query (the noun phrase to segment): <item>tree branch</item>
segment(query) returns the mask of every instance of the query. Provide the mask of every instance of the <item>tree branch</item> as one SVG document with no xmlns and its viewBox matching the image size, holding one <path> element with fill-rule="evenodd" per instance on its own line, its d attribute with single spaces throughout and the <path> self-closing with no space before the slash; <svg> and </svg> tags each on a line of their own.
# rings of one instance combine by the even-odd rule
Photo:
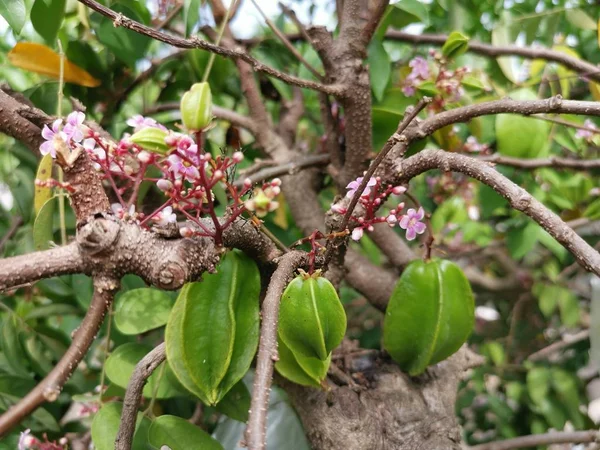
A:
<svg viewBox="0 0 600 450">
<path fill-rule="evenodd" d="M 486 156 L 478 156 L 476 160 L 523 169 L 536 169 L 545 167 L 549 167 L 557 169 L 563 169 L 586 170 L 600 169 L 600 159 L 584 160 L 579 159 L 554 157 L 530 159 L 509 157 L 496 154 Z"/>
<path fill-rule="evenodd" d="M 520 56 L 527 59 L 541 59 L 558 63 L 573 70 L 581 75 L 596 81 L 600 81 L 600 69 L 599 67 L 584 60 L 568 55 L 568 54 L 544 48 L 522 47 L 515 45 L 497 46 L 469 40 L 469 51 L 486 56 L 492 57 L 507 56 Z M 387 30 L 385 37 L 386 39 L 413 43 L 414 44 L 429 44 L 439 46 L 443 45 L 449 36 L 438 34 L 423 34 L 417 35 L 395 30 Z"/>
<path fill-rule="evenodd" d="M 1 259 L 0 260 L 0 292 L 4 291 L 17 286 L 56 276 L 76 273 L 85 272 L 85 261 L 81 253 L 77 243 L 72 243 L 65 246 L 37 252 Z"/>
<path fill-rule="evenodd" d="M 166 355 L 165 344 L 161 343 L 140 360 L 136 366 L 129 381 L 124 398 L 123 406 L 119 428 L 115 442 L 115 450 L 131 450 L 132 443 L 137 419 L 137 412 L 142 394 L 143 389 L 148 379 L 160 364 L 166 360 Z"/>
<path fill-rule="evenodd" d="M 262 63 L 243 50 L 226 48 L 216 45 L 210 43 L 197 37 L 187 39 L 167 34 L 149 27 L 112 10 L 93 0 L 77 0 L 81 3 L 101 14 L 113 20 L 115 26 L 121 26 L 151 38 L 178 48 L 197 48 L 212 52 L 221 56 L 236 60 L 242 60 L 249 64 L 253 70 L 264 73 L 279 79 L 289 84 L 318 91 L 324 92 L 334 95 L 340 95 L 345 92 L 345 87 L 341 85 L 328 85 L 299 78 L 295 76 L 287 74 Z"/>
<path fill-rule="evenodd" d="M 534 220 L 561 244 L 570 251 L 580 264 L 587 270 L 600 276 L 600 254 L 568 226 L 553 212 L 547 208 L 526 191 L 505 177 L 488 164 L 466 156 L 438 150 L 425 150 L 407 159 L 396 161 L 396 166 L 393 173 L 386 181 L 396 184 L 406 183 L 415 176 L 428 170 L 434 169 L 459 172 L 476 179 L 489 186 L 509 201 L 511 207 L 524 213 Z"/>
<path fill-rule="evenodd" d="M 75 331 L 71 345 L 61 359 L 52 370 L 38 385 L 16 404 L 0 416 L 0 436 L 4 436 L 16 425 L 43 403 L 56 401 L 63 387 L 85 355 L 93 342 L 118 287 L 118 280 L 107 278 L 96 278 L 94 282 L 95 288 L 90 306 L 78 329 Z"/>
<path fill-rule="evenodd" d="M 599 435 L 598 431 L 592 430 L 587 431 L 555 432 L 544 434 L 523 436 L 511 439 L 472 446 L 467 450 L 509 450 L 521 448 L 526 448 L 564 443 L 567 444 L 597 442 Z"/>
<path fill-rule="evenodd" d="M 249 450 L 264 450 L 266 446 L 266 421 L 274 364 L 278 358 L 277 347 L 277 329 L 281 296 L 288 283 L 293 276 L 295 271 L 304 261 L 305 257 L 304 253 L 294 251 L 286 254 L 279 259 L 277 268 L 271 278 L 262 307 L 262 319 L 260 341 L 256 366 L 256 370 L 252 392 L 251 408 L 245 434 L 245 440 Z"/>
</svg>

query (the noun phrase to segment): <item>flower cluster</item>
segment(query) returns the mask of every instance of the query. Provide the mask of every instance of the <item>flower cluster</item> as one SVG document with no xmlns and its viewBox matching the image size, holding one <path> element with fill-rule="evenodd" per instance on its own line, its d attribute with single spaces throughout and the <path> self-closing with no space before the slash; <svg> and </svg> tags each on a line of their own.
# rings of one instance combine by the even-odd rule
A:
<svg viewBox="0 0 600 450">
<path fill-rule="evenodd" d="M 426 89 L 434 98 L 429 108 L 438 111 L 442 109 L 448 101 L 454 102 L 459 100 L 464 93 L 462 83 L 464 78 L 469 72 L 468 67 L 460 67 L 454 70 L 450 70 L 447 66 L 448 62 L 440 53 L 432 50 L 430 54 L 435 64 L 435 70 L 432 70 L 427 60 L 420 56 L 413 58 L 408 64 L 411 70 L 404 80 L 402 86 L 403 93 L 408 96 L 413 96 L 419 88 Z"/>
<path fill-rule="evenodd" d="M 60 118 L 54 122 L 51 127 L 45 126 L 42 134 L 45 140 L 39 151 L 56 157 L 58 151 L 71 151 L 77 149 L 86 151 L 105 183 L 112 188 L 116 202 L 112 204 L 113 213 L 120 219 L 134 221 L 144 226 L 168 227 L 177 223 L 177 212 L 195 225 L 194 229 L 187 227 L 181 231 L 182 235 L 212 237 L 220 246 L 223 231 L 240 215 L 246 210 L 255 212 L 257 216 L 262 217 L 277 208 L 278 204 L 274 199 L 280 192 L 280 180 L 275 180 L 254 191 L 254 195 L 247 201 L 242 198 L 252 191 L 252 183 L 248 180 L 239 188 L 230 181 L 236 165 L 245 159 L 243 153 L 237 150 L 231 156 L 219 155 L 215 157 L 204 150 L 202 131 L 195 131 L 193 138 L 185 134 L 168 130 L 153 119 L 137 115 L 126 122 L 134 130 L 132 135 L 127 134 L 118 142 L 107 141 L 96 132 L 85 125 L 85 114 L 75 111 L 66 118 L 66 124 Z M 151 213 L 135 210 L 142 183 L 153 183 L 168 199 Z M 227 201 L 224 220 L 219 220 L 215 212 L 217 202 L 213 190 L 219 183 L 223 186 Z M 214 224 L 208 228 L 203 221 L 203 217 L 210 217 Z"/>
<path fill-rule="evenodd" d="M 26 429 L 23 433 L 22 431 L 18 443 L 18 450 L 67 450 L 68 440 L 64 437 L 57 441 L 49 441 L 46 435 L 44 433 L 44 441 L 42 441 L 33 436 L 30 429 Z"/>
<path fill-rule="evenodd" d="M 489 145 L 484 143 L 480 143 L 475 136 L 469 136 L 466 140 L 463 146 L 463 150 L 468 153 L 476 153 L 485 154 L 489 153 L 490 149 Z"/>
<path fill-rule="evenodd" d="M 353 240 L 357 241 L 361 239 L 365 231 L 374 231 L 374 224 L 386 222 L 390 227 L 399 226 L 406 231 L 406 240 L 414 240 L 418 234 L 423 234 L 427 227 L 422 221 L 426 214 L 421 206 L 416 210 L 410 207 L 404 215 L 405 202 L 400 202 L 385 215 L 377 216 L 377 211 L 386 201 L 390 195 L 401 195 L 406 193 L 406 186 L 390 186 L 384 187 L 380 178 L 371 177 L 368 181 L 365 188 L 360 194 L 359 202 L 365 213 L 359 217 L 351 216 L 350 218 L 354 225 L 351 236 Z M 347 184 L 347 198 L 354 197 L 364 179 L 362 176 Z M 339 203 L 332 205 L 333 211 L 339 214 L 346 214 L 347 209 Z"/>
</svg>

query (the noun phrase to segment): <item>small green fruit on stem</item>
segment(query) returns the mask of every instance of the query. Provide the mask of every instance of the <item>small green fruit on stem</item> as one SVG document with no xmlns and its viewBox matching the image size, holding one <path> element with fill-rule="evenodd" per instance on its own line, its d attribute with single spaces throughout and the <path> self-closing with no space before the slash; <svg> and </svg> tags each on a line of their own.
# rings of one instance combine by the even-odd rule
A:
<svg viewBox="0 0 600 450">
<path fill-rule="evenodd" d="M 192 133 L 204 130 L 209 126 L 213 118 L 212 113 L 212 96 L 209 84 L 205 82 L 193 84 L 190 90 L 185 93 L 181 98 L 180 107 L 182 121 L 186 129 Z"/>
<path fill-rule="evenodd" d="M 170 148 L 165 141 L 169 134 L 168 131 L 159 128 L 151 127 L 146 127 L 135 133 L 129 138 L 130 141 L 145 150 L 163 155 L 167 153 Z"/>
<path fill-rule="evenodd" d="M 460 268 L 450 261 L 434 259 L 427 261 L 417 260 L 408 265 L 399 280 L 391 297 L 386 310 L 383 333 L 384 347 L 401 368 L 411 375 L 417 375 L 423 372 L 428 366 L 446 359 L 460 348 L 471 334 L 474 324 L 474 299 L 469 282 Z"/>
</svg>

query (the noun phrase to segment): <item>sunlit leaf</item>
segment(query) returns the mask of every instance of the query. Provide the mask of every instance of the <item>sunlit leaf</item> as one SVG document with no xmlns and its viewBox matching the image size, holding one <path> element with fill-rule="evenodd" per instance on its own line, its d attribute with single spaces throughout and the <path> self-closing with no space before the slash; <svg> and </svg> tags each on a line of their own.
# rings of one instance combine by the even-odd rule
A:
<svg viewBox="0 0 600 450">
<path fill-rule="evenodd" d="M 60 72 L 60 55 L 45 45 L 31 42 L 19 42 L 8 54 L 9 61 L 14 65 L 22 69 L 46 75 L 59 80 Z M 75 84 L 87 87 L 96 87 L 100 85 L 101 81 L 96 79 L 86 71 L 66 59 L 64 61 L 64 81 Z"/>
<path fill-rule="evenodd" d="M 31 10 L 31 21 L 34 28 L 48 43 L 54 44 L 59 30 L 62 24 L 65 13 L 66 0 L 35 0 Z"/>
<path fill-rule="evenodd" d="M 36 185 L 34 193 L 34 211 L 37 217 L 42 207 L 53 195 L 53 191 L 51 187 L 40 186 Z M 52 177 L 52 167 L 53 159 L 51 155 L 47 153 L 40 161 L 35 179 L 42 181 L 46 181 Z"/>
<path fill-rule="evenodd" d="M 49 248 L 50 243 L 53 239 L 54 227 L 53 229 L 54 217 L 54 213 L 57 197 L 52 197 L 45 202 L 36 217 L 33 227 L 33 239 L 36 250 L 41 250 Z"/>
<path fill-rule="evenodd" d="M 27 18 L 27 6 L 25 0 L 0 0 L 0 15 L 7 21 L 9 25 L 17 35 L 20 33 Z"/>
</svg>

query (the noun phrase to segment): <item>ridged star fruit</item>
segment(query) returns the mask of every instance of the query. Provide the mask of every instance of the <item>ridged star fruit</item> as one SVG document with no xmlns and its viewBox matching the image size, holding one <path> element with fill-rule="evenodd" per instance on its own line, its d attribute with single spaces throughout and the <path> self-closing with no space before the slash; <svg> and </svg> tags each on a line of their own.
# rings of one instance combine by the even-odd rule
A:
<svg viewBox="0 0 600 450">
<path fill-rule="evenodd" d="M 212 96 L 210 86 L 207 82 L 194 83 L 191 88 L 182 96 L 180 104 L 181 118 L 186 129 L 191 132 L 195 132 L 203 130 L 209 126 L 213 118 L 212 111 Z"/>
<path fill-rule="evenodd" d="M 449 357 L 460 348 L 470 335 L 474 326 L 474 297 L 468 280 L 460 268 L 455 264 L 445 260 L 434 259 L 427 261 L 417 260 L 407 266 L 394 289 L 385 313 L 383 336 L 384 348 L 398 364 L 401 368 L 412 376 L 422 373 L 430 365 L 435 364 Z"/>
<path fill-rule="evenodd" d="M 303 272 L 289 283 L 282 295 L 279 318 L 279 336 L 283 342 L 293 354 L 324 361 L 328 359 L 332 350 L 340 344 L 345 334 L 347 321 L 345 312 L 335 289 L 332 284 L 317 271 L 311 275 Z"/>
</svg>

